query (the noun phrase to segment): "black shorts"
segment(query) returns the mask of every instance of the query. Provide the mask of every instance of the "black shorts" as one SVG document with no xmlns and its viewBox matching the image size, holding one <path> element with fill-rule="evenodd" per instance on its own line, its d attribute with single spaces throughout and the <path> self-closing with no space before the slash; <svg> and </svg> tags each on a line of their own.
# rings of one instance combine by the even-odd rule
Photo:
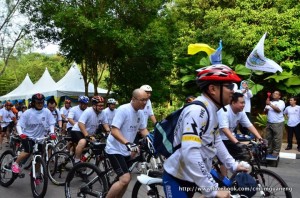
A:
<svg viewBox="0 0 300 198">
<path fill-rule="evenodd" d="M 3 127 L 1 132 L 7 132 L 7 130 L 10 134 L 12 131 L 14 126 L 14 122 L 13 121 L 9 123 L 10 124 L 5 127 Z"/>
<path fill-rule="evenodd" d="M 79 141 L 80 140 L 84 138 L 84 136 L 82 132 L 80 131 L 71 131 L 70 134 L 72 138 L 72 142 L 77 144 Z"/>
<path fill-rule="evenodd" d="M 110 161 L 111 165 L 113 169 L 117 175 L 119 177 L 125 174 L 125 173 L 129 173 L 129 169 L 131 156 L 125 156 L 118 154 L 108 154 L 106 153 Z"/>
<path fill-rule="evenodd" d="M 22 147 L 24 150 L 24 152 L 28 153 L 32 153 L 33 151 L 33 147 L 34 149 L 35 142 L 32 140 L 25 139 L 24 141 L 22 138 L 21 143 L 22 141 Z M 44 148 L 42 144 L 41 143 L 38 147 L 38 150 L 42 152 L 43 154 L 44 152 Z"/>
</svg>

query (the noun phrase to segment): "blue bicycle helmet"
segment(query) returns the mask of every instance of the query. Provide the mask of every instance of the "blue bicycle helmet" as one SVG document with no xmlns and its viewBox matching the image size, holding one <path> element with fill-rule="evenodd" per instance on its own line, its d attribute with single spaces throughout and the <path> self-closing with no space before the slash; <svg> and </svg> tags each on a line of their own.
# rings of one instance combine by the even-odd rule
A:
<svg viewBox="0 0 300 198">
<path fill-rule="evenodd" d="M 78 98 L 78 102 L 87 104 L 88 102 L 89 104 L 89 98 L 86 96 L 79 96 Z"/>
</svg>

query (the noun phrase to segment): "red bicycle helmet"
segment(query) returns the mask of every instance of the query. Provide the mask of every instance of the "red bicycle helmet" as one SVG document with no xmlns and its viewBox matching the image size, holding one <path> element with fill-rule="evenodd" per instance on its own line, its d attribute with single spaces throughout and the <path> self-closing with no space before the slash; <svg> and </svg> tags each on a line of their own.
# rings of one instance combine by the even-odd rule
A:
<svg viewBox="0 0 300 198">
<path fill-rule="evenodd" d="M 104 103 L 104 101 L 105 101 L 103 97 L 99 96 L 93 96 L 91 100 L 93 105 L 99 103 Z"/>
<path fill-rule="evenodd" d="M 44 95 L 40 93 L 37 93 L 33 95 L 32 98 L 32 102 L 38 102 L 36 101 L 40 102 L 44 102 L 45 98 L 45 96 Z"/>
<path fill-rule="evenodd" d="M 9 101 L 6 101 L 5 106 L 11 106 L 12 108 L 13 104 Z"/>
<path fill-rule="evenodd" d="M 225 65 L 221 64 L 215 64 L 217 65 L 213 65 L 201 68 L 197 70 L 198 73 L 196 79 L 197 85 L 202 89 L 207 85 L 212 82 L 221 82 L 219 83 L 226 82 L 240 82 L 241 80 L 239 77 L 232 69 Z"/>
</svg>

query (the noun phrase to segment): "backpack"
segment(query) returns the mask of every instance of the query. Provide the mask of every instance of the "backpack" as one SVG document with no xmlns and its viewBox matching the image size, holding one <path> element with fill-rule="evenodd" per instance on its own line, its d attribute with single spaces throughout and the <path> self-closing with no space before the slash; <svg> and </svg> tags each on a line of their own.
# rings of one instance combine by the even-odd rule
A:
<svg viewBox="0 0 300 198">
<path fill-rule="evenodd" d="M 203 103 L 203 102 L 195 100 L 195 101 L 186 104 L 181 108 L 168 115 L 166 118 L 161 121 L 156 123 L 154 127 L 154 134 L 153 145 L 156 151 L 156 153 L 162 155 L 167 158 L 172 154 L 178 149 L 182 146 L 180 144 L 174 147 L 173 145 L 174 137 L 174 131 L 181 113 L 185 107 L 186 107 L 193 104 L 200 105 L 205 109 L 208 114 L 208 111 L 206 107 Z M 209 125 L 209 114 L 208 116 L 208 120 L 204 131 L 206 131 Z"/>
</svg>

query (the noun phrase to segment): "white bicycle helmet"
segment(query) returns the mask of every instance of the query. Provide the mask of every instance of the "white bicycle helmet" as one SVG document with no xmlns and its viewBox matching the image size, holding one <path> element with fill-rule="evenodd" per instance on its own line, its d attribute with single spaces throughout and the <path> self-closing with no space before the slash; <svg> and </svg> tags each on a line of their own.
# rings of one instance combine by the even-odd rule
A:
<svg viewBox="0 0 300 198">
<path fill-rule="evenodd" d="M 152 91 L 152 90 L 151 86 L 147 85 L 143 85 L 139 88 L 142 89 L 145 91 L 153 92 Z"/>
<path fill-rule="evenodd" d="M 110 98 L 107 100 L 107 104 L 116 104 L 116 100 L 114 98 Z"/>
</svg>

